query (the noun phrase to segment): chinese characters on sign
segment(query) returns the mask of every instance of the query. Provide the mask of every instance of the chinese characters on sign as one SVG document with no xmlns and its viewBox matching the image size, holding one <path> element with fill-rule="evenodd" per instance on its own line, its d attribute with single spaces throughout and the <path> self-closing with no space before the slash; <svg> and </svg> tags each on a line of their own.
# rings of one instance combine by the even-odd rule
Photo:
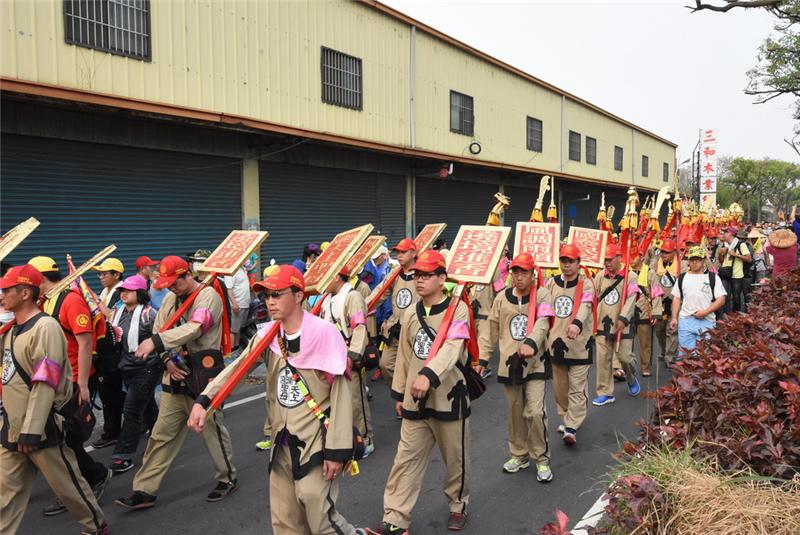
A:
<svg viewBox="0 0 800 535">
<path fill-rule="evenodd" d="M 223 275 L 233 275 L 240 266 L 244 263 L 248 256 L 266 240 L 269 234 L 265 231 L 255 231 L 233 230 L 226 238 L 213 252 L 209 258 L 198 269 L 203 272 L 214 272 Z"/>
<path fill-rule="evenodd" d="M 713 129 L 708 129 L 701 132 L 699 155 L 699 178 L 700 206 L 704 206 L 707 202 L 715 206 L 716 202 L 717 177 L 718 175 L 717 164 L 717 132 Z"/>
<path fill-rule="evenodd" d="M 604 259 L 608 236 L 607 230 L 592 229 L 574 226 L 570 228 L 568 241 L 579 249 L 581 253 L 581 265 L 592 267 L 600 268 L 604 267 Z"/>
<path fill-rule="evenodd" d="M 374 228 L 370 223 L 341 233 L 336 236 L 322 254 L 312 265 L 305 274 L 306 293 L 311 294 L 324 292 L 330 283 Z"/>
<path fill-rule="evenodd" d="M 359 273 L 368 260 L 369 261 L 376 250 L 385 242 L 386 238 L 385 236 L 378 235 L 374 236 L 370 236 L 359 248 L 347 263 L 344 269 L 349 277 L 352 277 Z"/>
<path fill-rule="evenodd" d="M 559 223 L 517 222 L 514 246 L 514 257 L 524 252 L 532 255 L 536 264 L 541 267 L 554 268 L 558 266 L 559 235 Z"/>
<path fill-rule="evenodd" d="M 428 224 L 421 230 L 415 239 L 415 242 L 417 246 L 417 254 L 429 248 L 444 230 L 448 226 L 444 223 L 439 223 L 437 224 Z"/>
<path fill-rule="evenodd" d="M 473 226 L 465 225 L 460 228 L 447 259 L 447 270 L 450 277 L 461 282 L 471 282 L 479 284 L 489 284 L 493 281 L 494 275 L 505 245 L 511 231 L 510 227 L 480 226 Z"/>
</svg>

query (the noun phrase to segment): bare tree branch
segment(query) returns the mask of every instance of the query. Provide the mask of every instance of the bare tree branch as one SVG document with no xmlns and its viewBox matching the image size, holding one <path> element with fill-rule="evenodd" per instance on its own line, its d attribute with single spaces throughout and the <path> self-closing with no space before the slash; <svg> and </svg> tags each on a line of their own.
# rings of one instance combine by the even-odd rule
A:
<svg viewBox="0 0 800 535">
<path fill-rule="evenodd" d="M 700 0 L 696 0 L 694 7 L 690 6 L 684 6 L 694 12 L 705 10 L 720 12 L 725 12 L 738 7 L 746 9 L 753 8 L 760 8 L 775 9 L 780 4 L 782 0 L 725 0 L 725 5 L 705 4 Z"/>
<path fill-rule="evenodd" d="M 784 137 L 784 141 L 800 156 L 800 143 L 799 143 L 795 141 L 799 136 L 800 138 L 800 134 L 797 134 L 792 140 L 785 138 Z"/>
</svg>

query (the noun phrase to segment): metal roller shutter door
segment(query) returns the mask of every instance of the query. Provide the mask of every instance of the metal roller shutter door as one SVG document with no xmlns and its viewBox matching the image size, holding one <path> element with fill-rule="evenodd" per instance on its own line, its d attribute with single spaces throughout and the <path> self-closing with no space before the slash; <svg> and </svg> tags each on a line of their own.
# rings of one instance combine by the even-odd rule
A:
<svg viewBox="0 0 800 535">
<path fill-rule="evenodd" d="M 262 250 L 264 261 L 274 258 L 279 263 L 289 262 L 300 257 L 305 243 L 329 241 L 339 232 L 368 223 L 375 225 L 375 233 L 384 234 L 391 245 L 404 236 L 405 222 L 405 176 L 268 162 L 262 161 L 260 165 L 260 194 L 261 228 L 270 232 L 270 236 Z"/>
<path fill-rule="evenodd" d="M 487 217 L 492 207 L 497 201 L 492 197 L 498 190 L 498 186 L 492 184 L 474 183 L 449 180 L 422 178 L 417 178 L 415 193 L 415 220 L 417 227 L 432 223 L 447 223 L 447 227 L 441 237 L 451 246 L 460 225 L 484 225 Z"/>
<path fill-rule="evenodd" d="M 126 275 L 133 274 L 135 257 L 146 254 L 157 259 L 170 254 L 184 255 L 199 248 L 214 248 L 233 229 L 241 226 L 240 160 L 182 153 L 12 135 L 3 135 L 2 140 L 2 162 L 0 174 L 0 222 L 3 232 L 32 215 L 42 223 L 5 261 L 15 264 L 23 262 L 36 255 L 52 256 L 63 267 L 66 253 L 71 253 L 78 265 L 107 245 L 114 243 L 118 248 L 113 256 L 120 258 L 126 266 Z"/>
</svg>

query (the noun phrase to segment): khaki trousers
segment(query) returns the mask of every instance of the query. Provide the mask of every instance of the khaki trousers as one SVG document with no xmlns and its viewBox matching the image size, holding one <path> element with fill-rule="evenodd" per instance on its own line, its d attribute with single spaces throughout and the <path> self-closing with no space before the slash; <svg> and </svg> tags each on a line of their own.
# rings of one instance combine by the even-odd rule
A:
<svg viewBox="0 0 800 535">
<path fill-rule="evenodd" d="M 353 425 L 357 427 L 360 433 L 365 438 L 365 444 L 371 444 L 373 441 L 373 428 L 372 424 L 371 413 L 364 380 L 365 368 L 360 370 L 352 372 L 351 381 L 351 396 L 353 412 Z"/>
<path fill-rule="evenodd" d="M 659 319 L 656 324 L 654 330 L 661 349 L 662 354 L 666 363 L 670 364 L 676 360 L 678 347 L 677 332 L 673 332 L 668 329 L 669 320 Z"/>
<path fill-rule="evenodd" d="M 577 365 L 569 366 L 552 363 L 553 384 L 558 414 L 565 426 L 578 431 L 586 417 L 588 409 L 588 375 L 591 365 Z"/>
<path fill-rule="evenodd" d="M 438 444 L 445 467 L 444 490 L 451 512 L 465 513 L 469 498 L 470 450 L 469 419 L 450 421 L 443 421 L 434 419 L 412 420 L 403 418 L 401 426 L 401 433 L 397 451 L 388 479 L 384 495 L 384 521 L 405 529 L 411 525 L 411 513 L 418 498 L 434 444 Z"/>
<path fill-rule="evenodd" d="M 597 354 L 596 391 L 598 396 L 614 396 L 613 359 L 616 356 L 621 363 L 621 367 L 625 372 L 628 383 L 633 381 L 635 374 L 632 363 L 634 357 L 632 351 L 632 339 L 621 339 L 619 352 L 615 350 L 615 338 L 610 340 L 606 337 L 598 334 L 595 338 Z"/>
<path fill-rule="evenodd" d="M 652 358 L 652 346 L 653 328 L 652 324 L 649 322 L 639 324 L 637 328 L 637 340 L 639 345 L 641 362 L 641 367 L 650 367 Z"/>
<path fill-rule="evenodd" d="M 546 387 L 546 380 L 530 380 L 523 384 L 517 385 L 503 385 L 503 390 L 507 401 L 508 421 L 508 443 L 511 456 L 521 460 L 532 458 L 538 464 L 549 464 L 550 457 L 547 436 L 547 416 L 544 403 Z"/>
<path fill-rule="evenodd" d="M 42 449 L 30 454 L 24 454 L 10 451 L 0 446 L 0 533 L 11 535 L 15 534 L 20 526 L 29 501 L 37 470 L 41 472 L 53 492 L 87 531 L 93 532 L 99 529 L 105 522 L 104 516 L 88 484 L 80 473 L 74 452 L 62 443 L 55 446 Z"/>
<path fill-rule="evenodd" d="M 293 479 L 290 456 L 286 446 L 276 445 L 277 450 L 273 456 L 272 467 L 269 477 L 269 496 L 272 528 L 275 535 L 355 535 L 355 530 L 335 508 L 339 487 L 338 479 L 329 482 L 322 476 L 322 465 L 318 465 L 311 469 L 306 476 L 298 480 Z"/>
<path fill-rule="evenodd" d="M 386 384 L 391 390 L 398 349 L 398 345 L 396 341 L 391 343 L 393 344 L 385 343 L 381 354 L 379 366 Z"/>
<path fill-rule="evenodd" d="M 144 456 L 142 466 L 134 477 L 133 490 L 156 495 L 163 479 L 172 463 L 177 456 L 189 430 L 186 424 L 194 401 L 189 396 L 182 394 L 165 393 L 161 397 L 158 417 L 151 434 Z M 215 479 L 220 482 L 230 483 L 236 479 L 236 470 L 233 464 L 233 451 L 229 434 L 224 425 L 223 411 L 215 411 L 211 420 L 207 422 L 202 435 L 203 441 L 215 467 Z"/>
<path fill-rule="evenodd" d="M 272 438 L 272 431 L 270 419 L 269 414 L 269 393 L 267 390 L 267 394 L 265 397 L 265 419 L 263 431 L 264 437 L 268 437 Z M 265 378 L 265 384 L 267 382 Z"/>
</svg>

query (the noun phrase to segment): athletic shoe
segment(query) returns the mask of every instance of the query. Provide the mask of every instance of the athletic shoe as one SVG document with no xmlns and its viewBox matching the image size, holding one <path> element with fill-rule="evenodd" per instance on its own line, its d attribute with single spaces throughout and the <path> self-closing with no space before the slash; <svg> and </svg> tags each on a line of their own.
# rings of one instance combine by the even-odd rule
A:
<svg viewBox="0 0 800 535">
<path fill-rule="evenodd" d="M 491 368 L 487 367 L 485 367 L 481 375 L 481 376 L 484 380 L 488 378 L 493 374 L 493 370 Z"/>
<path fill-rule="evenodd" d="M 639 383 L 637 378 L 633 377 L 633 382 L 628 384 L 628 388 L 629 394 L 630 395 L 634 397 L 638 396 L 641 390 L 640 383 Z"/>
<path fill-rule="evenodd" d="M 374 443 L 370 443 L 365 446 L 365 450 L 362 459 L 365 459 L 375 451 L 375 448 Z"/>
<path fill-rule="evenodd" d="M 515 457 L 511 457 L 503 466 L 503 472 L 508 473 L 515 473 L 530 466 L 530 459 L 521 460 Z"/>
<path fill-rule="evenodd" d="M 565 428 L 565 430 L 562 439 L 567 446 L 573 446 L 577 441 L 576 435 L 577 431 L 571 428 Z"/>
<path fill-rule="evenodd" d="M 106 476 L 103 480 L 91 487 L 97 502 L 99 503 L 100 499 L 105 491 L 108 483 L 111 479 L 113 475 L 112 470 L 108 469 Z"/>
<path fill-rule="evenodd" d="M 85 530 L 81 531 L 81 535 L 107 535 L 109 534 L 109 530 L 108 526 L 105 522 L 98 530 L 92 531 L 87 531 Z"/>
<path fill-rule="evenodd" d="M 131 460 L 127 459 L 114 459 L 109 467 L 113 474 L 120 474 L 128 471 L 135 466 Z"/>
<path fill-rule="evenodd" d="M 547 464 L 542 463 L 537 465 L 537 481 L 544 483 L 552 481 L 553 477 L 552 472 L 550 468 Z"/>
<path fill-rule="evenodd" d="M 365 528 L 355 528 L 355 534 L 358 535 L 367 535 L 367 530 L 366 532 Z"/>
<path fill-rule="evenodd" d="M 608 396 L 604 395 L 596 397 L 592 400 L 592 404 L 596 406 L 602 406 L 611 404 L 615 402 L 615 396 Z"/>
<path fill-rule="evenodd" d="M 219 482 L 216 486 L 207 496 L 207 501 L 211 502 L 215 502 L 220 501 L 228 496 L 234 492 L 238 487 L 238 483 L 236 479 L 231 482 Z"/>
<path fill-rule="evenodd" d="M 118 441 L 118 436 L 110 436 L 103 433 L 98 439 L 91 444 L 93 448 L 97 449 L 101 449 L 116 444 Z"/>
<path fill-rule="evenodd" d="M 558 433 L 563 435 L 565 432 L 565 428 L 564 424 L 560 424 L 557 428 L 557 431 Z"/>
<path fill-rule="evenodd" d="M 136 510 L 150 508 L 154 506 L 157 497 L 141 491 L 135 491 L 132 495 L 126 498 L 118 498 L 114 503 L 129 510 Z"/>
<path fill-rule="evenodd" d="M 447 526 L 448 530 L 455 531 L 460 531 L 464 529 L 467 523 L 467 514 L 465 513 L 451 512 L 449 516 L 448 522 Z"/>
<path fill-rule="evenodd" d="M 375 382 L 381 379 L 382 379 L 382 373 L 379 367 L 373 374 L 371 378 L 371 382 Z"/>
<path fill-rule="evenodd" d="M 266 451 L 270 450 L 273 444 L 271 437 L 265 436 L 264 440 L 256 443 L 255 446 L 256 450 L 261 451 Z"/>
<path fill-rule="evenodd" d="M 65 505 L 61 501 L 57 499 L 56 501 L 48 505 L 43 508 L 43 516 L 54 516 L 62 513 L 66 511 L 67 509 Z"/>
<path fill-rule="evenodd" d="M 401 528 L 391 524 L 385 522 L 381 522 L 381 523 L 373 527 L 365 528 L 365 532 L 369 535 L 409 535 L 409 531 L 407 529 Z"/>
<path fill-rule="evenodd" d="M 651 368 L 649 367 L 644 367 L 642 370 L 642 376 L 645 377 L 650 377 L 652 374 Z"/>
</svg>

